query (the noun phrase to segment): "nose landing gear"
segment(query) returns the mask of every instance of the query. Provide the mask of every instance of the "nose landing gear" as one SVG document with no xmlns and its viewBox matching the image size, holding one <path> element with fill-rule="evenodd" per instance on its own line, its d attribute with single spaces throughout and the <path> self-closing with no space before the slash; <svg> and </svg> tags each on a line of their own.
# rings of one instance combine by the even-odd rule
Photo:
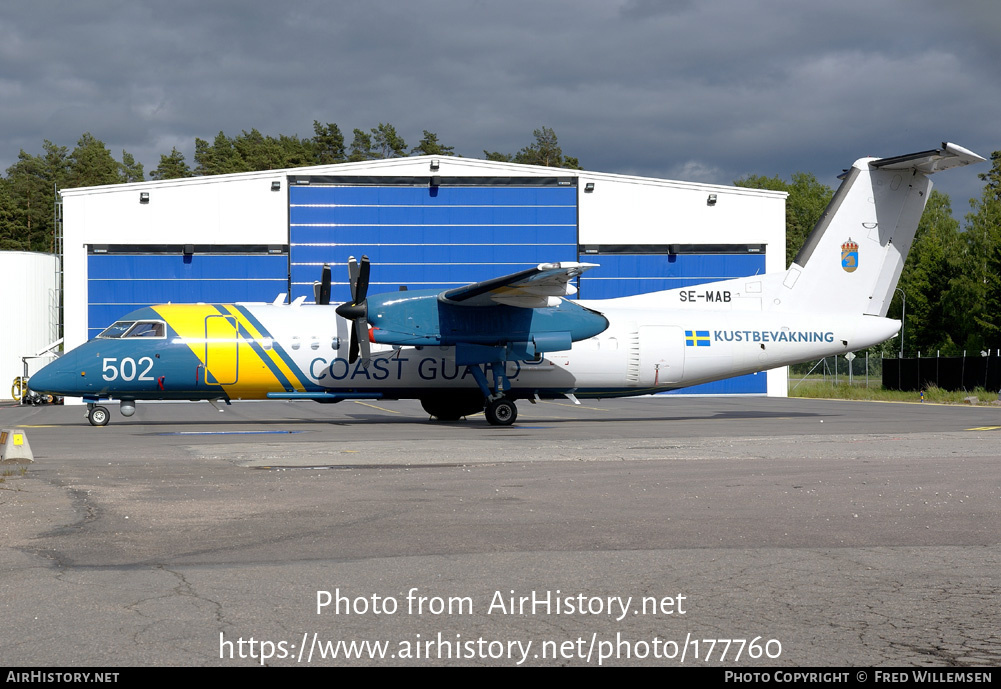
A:
<svg viewBox="0 0 1001 689">
<path fill-rule="evenodd" d="M 104 426 L 108 424 L 110 420 L 110 415 L 108 409 L 102 406 L 98 406 L 93 404 L 88 404 L 88 409 L 87 418 L 91 425 L 96 426 Z"/>
</svg>

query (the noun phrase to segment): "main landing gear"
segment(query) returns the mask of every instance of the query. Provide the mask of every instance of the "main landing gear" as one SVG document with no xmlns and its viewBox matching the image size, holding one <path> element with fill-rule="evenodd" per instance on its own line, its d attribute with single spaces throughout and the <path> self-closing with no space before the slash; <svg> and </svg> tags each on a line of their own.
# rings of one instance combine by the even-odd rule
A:
<svg viewBox="0 0 1001 689">
<path fill-rule="evenodd" d="M 434 397 L 421 399 L 422 408 L 431 416 L 442 422 L 455 422 L 464 417 L 483 411 L 488 422 L 492 425 L 504 426 L 513 424 L 517 417 L 517 409 L 514 400 L 504 396 L 494 399 L 485 399 L 478 393 L 470 396 Z"/>
<path fill-rule="evenodd" d="M 495 426 L 508 426 L 514 423 L 517 418 L 517 408 L 514 400 L 504 393 L 511 388 L 506 376 L 504 362 L 489 363 L 493 376 L 493 387 L 489 383 L 484 370 L 487 366 L 469 365 L 469 369 L 477 383 L 480 391 L 452 391 L 438 395 L 421 398 L 422 407 L 431 416 L 443 422 L 457 421 L 463 417 L 483 411 L 488 423 Z"/>
<path fill-rule="evenodd" d="M 513 400 L 504 394 L 511 387 L 507 378 L 505 361 L 496 361 L 489 364 L 493 375 L 493 389 L 489 386 L 483 366 L 476 365 L 468 367 L 485 398 L 484 412 L 487 420 L 491 425 L 500 426 L 512 425 L 517 417 L 517 408 Z"/>
<path fill-rule="evenodd" d="M 517 408 L 514 401 L 506 397 L 502 397 L 492 400 L 488 399 L 484 411 L 487 420 L 491 425 L 504 426 L 510 425 L 514 423 L 517 417 Z"/>
</svg>

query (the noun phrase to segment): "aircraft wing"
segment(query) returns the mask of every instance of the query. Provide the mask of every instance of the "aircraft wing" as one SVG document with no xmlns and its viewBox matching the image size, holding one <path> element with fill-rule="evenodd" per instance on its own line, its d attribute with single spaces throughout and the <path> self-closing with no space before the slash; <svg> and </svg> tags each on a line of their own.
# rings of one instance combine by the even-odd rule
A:
<svg viewBox="0 0 1001 689">
<path fill-rule="evenodd" d="M 585 271 L 598 266 L 596 264 L 572 262 L 538 264 L 536 267 L 509 275 L 448 290 L 439 296 L 443 302 L 471 306 L 487 306 L 499 304 L 524 308 L 543 308 L 557 305 L 560 297 L 573 295 L 578 290 L 569 282 Z"/>
</svg>

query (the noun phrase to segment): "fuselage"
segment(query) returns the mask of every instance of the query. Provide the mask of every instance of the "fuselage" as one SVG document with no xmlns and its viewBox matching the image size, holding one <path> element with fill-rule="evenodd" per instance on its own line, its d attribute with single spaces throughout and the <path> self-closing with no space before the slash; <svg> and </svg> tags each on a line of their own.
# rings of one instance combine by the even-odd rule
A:
<svg viewBox="0 0 1001 689">
<path fill-rule="evenodd" d="M 371 362 L 348 361 L 348 322 L 334 314 L 334 306 L 267 304 L 170 304 L 136 310 L 97 337 L 61 357 L 31 378 L 31 387 L 40 392 L 82 397 L 86 400 L 243 399 L 314 397 L 330 395 L 419 398 L 478 387 L 470 366 L 456 364 L 455 346 L 373 346 Z M 578 303 L 604 315 L 609 324 L 601 333 L 575 342 L 570 349 L 506 362 L 510 398 L 562 396 L 601 397 L 649 394 L 868 347 L 895 334 L 898 321 L 864 315 L 811 315 L 783 312 L 742 311 L 708 286 L 697 291 L 675 290 L 634 298 Z"/>
</svg>

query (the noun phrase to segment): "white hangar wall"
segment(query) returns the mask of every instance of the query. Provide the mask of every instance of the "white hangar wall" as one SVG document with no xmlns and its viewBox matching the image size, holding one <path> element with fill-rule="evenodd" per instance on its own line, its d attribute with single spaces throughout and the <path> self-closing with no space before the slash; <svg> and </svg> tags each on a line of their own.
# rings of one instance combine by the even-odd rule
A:
<svg viewBox="0 0 1001 689">
<path fill-rule="evenodd" d="M 417 157 L 198 178 L 63 190 L 63 211 L 66 347 L 77 346 L 135 307 L 170 301 L 271 301 L 282 292 L 312 300 L 312 283 L 324 262 L 332 264 L 335 300 L 345 299 L 347 256 L 367 253 L 373 261 L 372 290 L 456 285 L 506 274 L 540 262 L 582 260 L 601 265 L 580 278 L 580 297 L 599 299 L 785 269 L 785 193 L 450 157 Z M 739 393 L 786 395 L 785 368 L 691 390 L 706 394 Z"/>
<path fill-rule="evenodd" d="M 12 380 L 24 373 L 22 357 L 31 357 L 44 349 L 58 338 L 56 329 L 58 304 L 56 289 L 57 256 L 34 252 L 4 251 L 0 253 L 0 273 L 3 277 L 4 285 L 3 290 L 6 326 L 0 330 L 0 399 L 10 399 Z M 51 360 L 51 355 L 28 360 L 28 374 L 32 374 Z"/>
</svg>

